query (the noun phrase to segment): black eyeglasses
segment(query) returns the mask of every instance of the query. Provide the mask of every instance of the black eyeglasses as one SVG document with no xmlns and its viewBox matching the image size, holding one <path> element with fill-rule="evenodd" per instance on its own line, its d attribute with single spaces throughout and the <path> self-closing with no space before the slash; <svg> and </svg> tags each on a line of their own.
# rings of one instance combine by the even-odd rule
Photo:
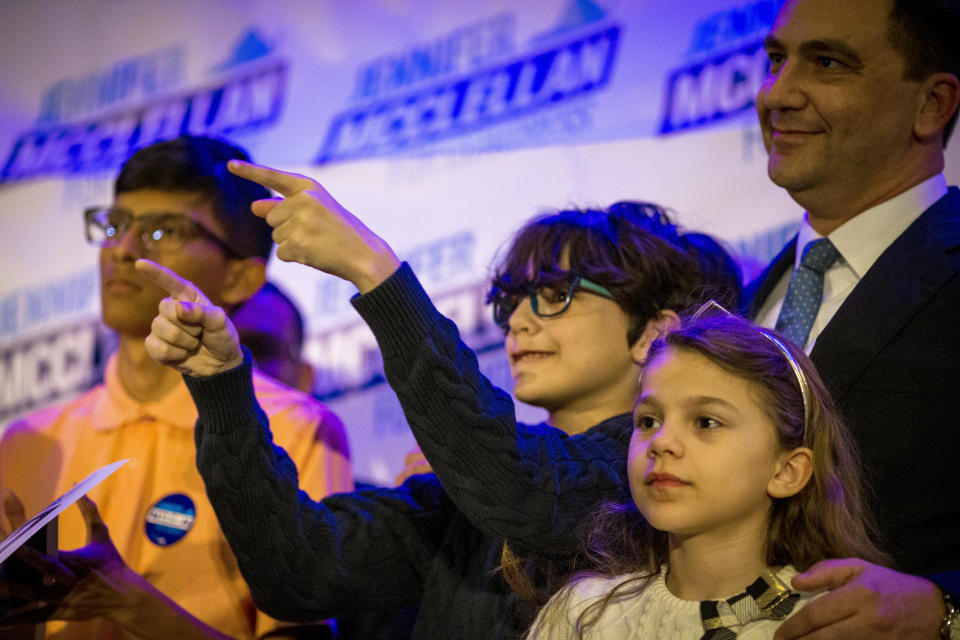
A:
<svg viewBox="0 0 960 640">
<path fill-rule="evenodd" d="M 551 317 L 560 315 L 569 308 L 575 291 L 579 289 L 613 300 L 614 296 L 608 289 L 581 276 L 574 277 L 551 283 L 531 283 L 510 291 L 496 286 L 490 297 L 493 307 L 493 318 L 495 323 L 505 331 L 509 331 L 509 320 L 524 298 L 529 298 L 533 312 L 540 317 Z"/>
<path fill-rule="evenodd" d="M 123 208 L 98 206 L 89 208 L 84 211 L 85 232 L 88 243 L 101 247 L 115 247 L 131 227 L 135 227 L 136 236 L 140 241 L 145 251 L 155 254 L 169 253 L 178 250 L 185 241 L 199 237 L 205 237 L 219 246 L 233 259 L 241 256 L 223 240 L 200 223 L 186 215 L 181 213 L 154 212 L 136 216 L 131 212 Z"/>
</svg>

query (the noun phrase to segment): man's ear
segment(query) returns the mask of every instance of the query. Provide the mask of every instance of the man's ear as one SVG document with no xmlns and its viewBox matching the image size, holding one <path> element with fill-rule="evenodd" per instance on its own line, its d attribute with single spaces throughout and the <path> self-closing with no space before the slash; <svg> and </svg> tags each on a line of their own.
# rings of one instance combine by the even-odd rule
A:
<svg viewBox="0 0 960 640">
<path fill-rule="evenodd" d="M 221 294 L 221 301 L 223 305 L 229 307 L 238 305 L 253 296 L 266 283 L 266 261 L 259 256 L 242 259 L 238 259 L 229 261 L 227 274 Z"/>
<path fill-rule="evenodd" d="M 921 104 L 916 117 L 914 128 L 914 134 L 921 142 L 926 142 L 936 139 L 960 105 L 960 81 L 955 75 L 943 72 L 933 74 L 923 81 L 921 89 Z"/>
<path fill-rule="evenodd" d="M 671 310 L 664 310 L 659 313 L 657 317 L 647 322 L 646 326 L 642 334 L 631 346 L 632 359 L 638 364 L 643 361 L 646 356 L 650 346 L 657 337 L 663 334 L 676 329 L 681 326 L 680 320 L 678 314 Z"/>
<path fill-rule="evenodd" d="M 813 455 L 811 449 L 804 447 L 798 448 L 782 453 L 773 477 L 768 483 L 767 492 L 771 498 L 788 498 L 800 492 L 809 481 L 813 471 Z"/>
</svg>

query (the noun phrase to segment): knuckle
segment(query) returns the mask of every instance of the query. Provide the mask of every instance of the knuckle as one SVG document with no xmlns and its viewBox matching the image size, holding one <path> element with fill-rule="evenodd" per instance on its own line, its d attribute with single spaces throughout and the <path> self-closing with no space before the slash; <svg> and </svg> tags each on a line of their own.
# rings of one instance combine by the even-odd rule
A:
<svg viewBox="0 0 960 640">
<path fill-rule="evenodd" d="M 873 626 L 876 632 L 890 631 L 896 628 L 898 624 L 898 615 L 892 608 L 884 606 L 878 606 L 873 609 Z"/>
<path fill-rule="evenodd" d="M 145 339 L 145 346 L 150 356 L 162 363 L 166 363 L 167 361 L 164 344 L 152 334 Z"/>
</svg>

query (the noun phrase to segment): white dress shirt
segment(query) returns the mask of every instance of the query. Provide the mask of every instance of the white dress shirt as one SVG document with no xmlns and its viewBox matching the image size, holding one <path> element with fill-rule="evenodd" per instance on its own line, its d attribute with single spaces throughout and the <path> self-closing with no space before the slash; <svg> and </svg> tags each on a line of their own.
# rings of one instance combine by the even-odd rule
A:
<svg viewBox="0 0 960 640">
<path fill-rule="evenodd" d="M 817 338 L 856 285 L 884 251 L 928 208 L 947 193 L 947 185 L 943 174 L 938 174 L 902 193 L 853 217 L 828 235 L 841 256 L 824 274 L 823 298 L 804 350 L 809 354 Z M 757 314 L 756 324 L 774 329 L 786 294 L 792 272 L 788 270 L 770 293 Z M 803 246 L 822 237 L 811 227 L 806 213 L 798 233 L 794 270 L 799 267 Z"/>
</svg>

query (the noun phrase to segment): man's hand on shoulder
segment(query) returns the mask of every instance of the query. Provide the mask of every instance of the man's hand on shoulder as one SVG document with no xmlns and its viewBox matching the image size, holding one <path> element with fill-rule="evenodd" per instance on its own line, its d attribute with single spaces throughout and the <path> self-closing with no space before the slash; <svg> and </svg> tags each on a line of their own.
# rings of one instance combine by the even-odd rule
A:
<svg viewBox="0 0 960 640">
<path fill-rule="evenodd" d="M 944 605 L 938 589 L 934 584 L 922 578 L 902 573 L 858 559 L 823 560 L 792 580 L 793 587 L 800 591 L 814 591 L 826 588 L 829 592 L 812 601 L 783 623 L 774 636 L 776 640 L 848 640 L 867 639 L 874 640 L 891 639 L 938 640 L 940 623 L 944 614 Z"/>
</svg>

